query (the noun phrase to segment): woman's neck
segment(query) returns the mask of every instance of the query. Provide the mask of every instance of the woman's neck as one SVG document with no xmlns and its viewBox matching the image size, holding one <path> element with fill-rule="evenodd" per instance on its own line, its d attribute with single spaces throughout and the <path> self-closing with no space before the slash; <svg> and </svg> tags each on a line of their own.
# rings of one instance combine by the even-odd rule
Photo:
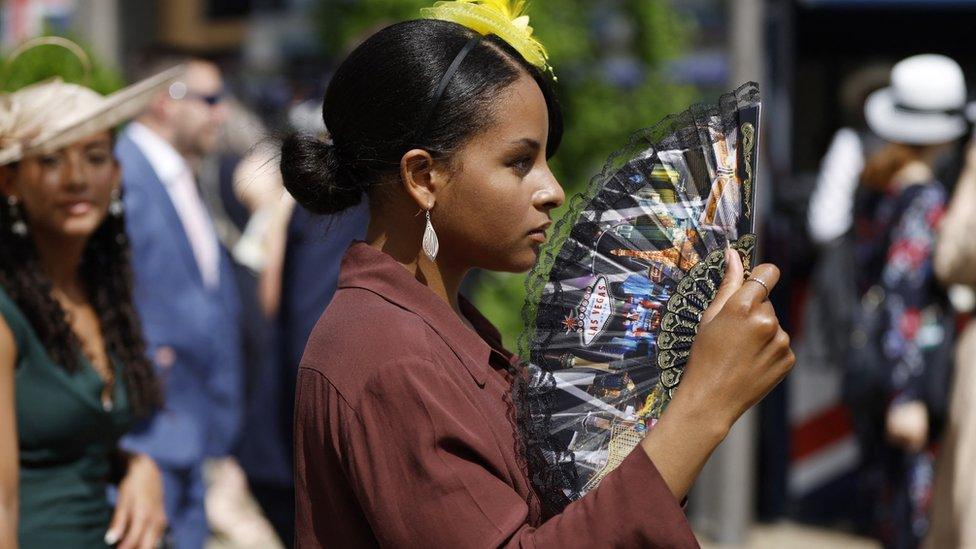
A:
<svg viewBox="0 0 976 549">
<path fill-rule="evenodd" d="M 929 164 L 921 160 L 913 160 L 904 165 L 893 177 L 893 182 L 896 188 L 901 189 L 915 184 L 931 182 L 934 178 L 934 174 L 932 169 Z"/>
<path fill-rule="evenodd" d="M 45 234 L 34 233 L 34 243 L 37 250 L 40 266 L 42 270 L 52 283 L 55 289 L 74 301 L 84 300 L 84 291 L 78 273 L 82 257 L 87 243 L 87 239 L 53 237 Z"/>
<path fill-rule="evenodd" d="M 460 309 L 458 297 L 460 286 L 468 269 L 452 265 L 442 257 L 434 263 L 424 256 L 418 242 L 412 244 L 390 238 L 386 232 L 375 234 L 368 234 L 366 239 L 369 245 L 390 255 L 419 281 L 430 289 L 440 298 L 450 305 L 455 312 L 464 319 Z"/>
</svg>

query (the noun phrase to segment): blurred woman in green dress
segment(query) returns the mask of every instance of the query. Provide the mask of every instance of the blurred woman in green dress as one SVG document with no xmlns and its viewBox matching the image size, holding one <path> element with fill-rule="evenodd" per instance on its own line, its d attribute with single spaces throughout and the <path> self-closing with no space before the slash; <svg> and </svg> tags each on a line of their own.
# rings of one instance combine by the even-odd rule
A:
<svg viewBox="0 0 976 549">
<path fill-rule="evenodd" d="M 165 530 L 161 476 L 148 456 L 126 454 L 117 443 L 136 419 L 151 414 L 159 400 L 153 369 L 146 356 L 138 318 L 133 306 L 129 254 L 120 199 L 120 167 L 113 156 L 113 127 L 135 114 L 152 95 L 179 74 L 175 69 L 105 97 L 87 88 L 53 79 L 0 96 L 0 548 L 97 547 L 156 548 Z M 117 481 L 118 489 L 113 510 L 107 489 Z"/>
</svg>

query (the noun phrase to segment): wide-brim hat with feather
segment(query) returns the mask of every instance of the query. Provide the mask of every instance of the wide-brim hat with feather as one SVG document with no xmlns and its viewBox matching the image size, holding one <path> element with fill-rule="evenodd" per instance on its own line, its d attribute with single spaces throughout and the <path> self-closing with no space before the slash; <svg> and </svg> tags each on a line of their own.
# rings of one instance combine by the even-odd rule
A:
<svg viewBox="0 0 976 549">
<path fill-rule="evenodd" d="M 0 93 L 0 166 L 16 162 L 29 155 L 53 152 L 89 135 L 113 128 L 139 115 L 158 92 L 165 89 L 183 74 L 184 67 L 176 66 L 105 96 L 81 85 L 65 82 L 58 76 L 8 93 Z"/>
</svg>

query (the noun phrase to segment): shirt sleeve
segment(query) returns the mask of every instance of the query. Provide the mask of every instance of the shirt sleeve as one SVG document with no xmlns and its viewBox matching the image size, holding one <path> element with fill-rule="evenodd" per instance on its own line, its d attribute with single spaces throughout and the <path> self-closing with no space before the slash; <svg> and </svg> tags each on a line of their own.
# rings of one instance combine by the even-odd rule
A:
<svg viewBox="0 0 976 549">
<path fill-rule="evenodd" d="M 940 185 L 927 186 L 905 191 L 907 204 L 891 235 L 886 261 L 882 273 L 882 286 L 886 292 L 885 307 L 889 320 L 883 339 L 884 352 L 893 363 L 891 383 L 897 402 L 923 398 L 927 365 L 926 350 L 941 343 L 941 337 L 935 342 L 933 328 L 939 325 L 944 309 L 929 306 L 938 305 L 932 258 L 936 239 L 936 229 L 944 210 L 945 197 Z"/>
<path fill-rule="evenodd" d="M 534 528 L 528 524 L 528 504 L 491 466 L 492 452 L 499 452 L 483 429 L 485 419 L 475 404 L 434 365 L 420 360 L 386 369 L 393 374 L 373 379 L 355 411 L 345 403 L 338 408 L 340 436 L 332 438 L 342 446 L 334 450 L 345 454 L 344 469 L 376 537 L 384 547 L 592 547 L 597 546 L 656 547 L 698 547 L 682 510 L 645 452 L 636 451 L 595 490 L 568 506 L 561 514 Z"/>
</svg>

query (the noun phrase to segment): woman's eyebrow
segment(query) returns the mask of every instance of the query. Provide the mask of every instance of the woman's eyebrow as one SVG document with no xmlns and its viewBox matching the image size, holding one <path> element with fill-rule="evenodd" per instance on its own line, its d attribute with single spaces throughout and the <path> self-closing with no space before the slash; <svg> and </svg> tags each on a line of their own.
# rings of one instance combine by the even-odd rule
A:
<svg viewBox="0 0 976 549">
<path fill-rule="evenodd" d="M 520 138 L 522 139 L 515 140 L 511 142 L 512 144 L 525 146 L 535 151 L 539 150 L 541 147 L 540 142 L 536 140 L 531 138 Z"/>
<path fill-rule="evenodd" d="M 89 150 L 99 148 L 111 148 L 111 143 L 107 139 L 103 141 L 97 141 L 86 144 L 84 147 L 85 150 Z"/>
</svg>

